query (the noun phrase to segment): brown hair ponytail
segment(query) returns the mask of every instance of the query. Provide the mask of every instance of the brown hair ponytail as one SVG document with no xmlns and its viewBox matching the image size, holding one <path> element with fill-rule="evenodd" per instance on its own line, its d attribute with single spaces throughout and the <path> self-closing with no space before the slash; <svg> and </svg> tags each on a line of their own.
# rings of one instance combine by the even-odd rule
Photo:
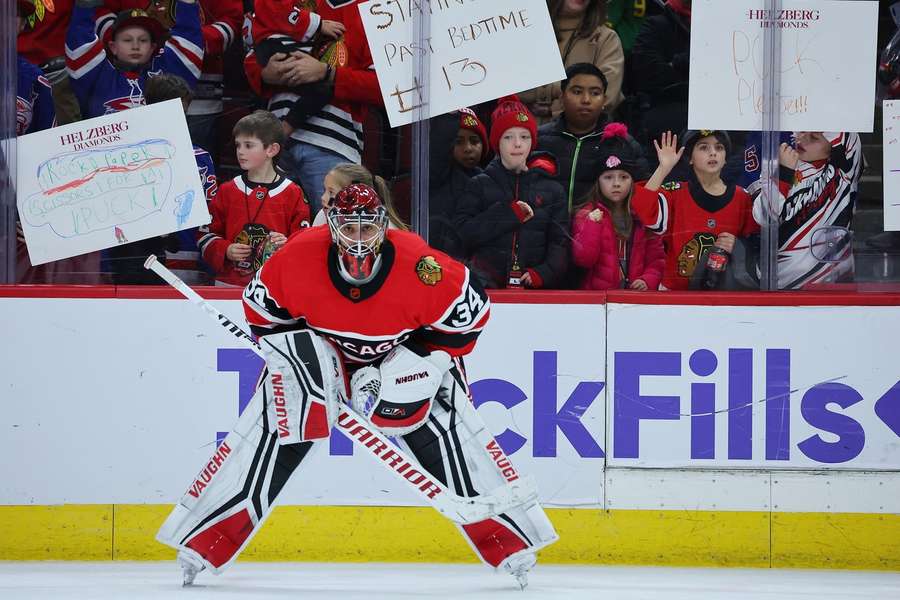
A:
<svg viewBox="0 0 900 600">
<path fill-rule="evenodd" d="M 340 179 L 341 188 L 357 183 L 368 185 L 376 191 L 384 204 L 390 221 L 397 229 L 409 231 L 409 226 L 401 219 L 394 206 L 389 186 L 383 178 L 373 174 L 364 166 L 351 163 L 344 163 L 335 166 L 330 173 Z"/>
</svg>

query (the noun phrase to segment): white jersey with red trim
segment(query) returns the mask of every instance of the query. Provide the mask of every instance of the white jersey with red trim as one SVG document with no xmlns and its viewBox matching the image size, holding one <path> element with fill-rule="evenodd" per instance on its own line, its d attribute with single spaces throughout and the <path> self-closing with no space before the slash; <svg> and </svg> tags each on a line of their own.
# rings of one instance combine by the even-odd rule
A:
<svg viewBox="0 0 900 600">
<path fill-rule="evenodd" d="M 781 194 L 768 204 L 761 194 L 754 202 L 753 215 L 757 223 L 764 224 L 771 214 L 779 224 L 779 246 L 777 264 L 778 289 L 799 289 L 825 280 L 828 275 L 849 275 L 854 271 L 849 236 L 845 239 L 843 245 L 835 250 L 841 259 L 830 262 L 822 262 L 811 250 L 815 233 L 825 227 L 832 226 L 849 228 L 854 213 L 857 190 L 861 175 L 862 161 L 861 141 L 857 133 L 827 133 L 823 133 L 832 146 L 830 159 L 810 163 L 800 160 L 794 171 L 781 166 L 779 186 Z"/>
<path fill-rule="evenodd" d="M 382 247 L 379 270 L 370 282 L 357 286 L 348 283 L 340 276 L 336 252 L 328 228 L 323 226 L 298 233 L 259 270 L 244 292 L 245 315 L 254 333 L 263 335 L 287 328 L 308 328 L 331 340 L 340 348 L 349 366 L 372 363 L 383 357 L 399 344 L 419 344 L 431 350 L 443 350 L 455 357 L 470 353 L 489 316 L 490 304 L 486 294 L 464 265 L 427 245 L 418 235 L 390 229 Z"/>
</svg>

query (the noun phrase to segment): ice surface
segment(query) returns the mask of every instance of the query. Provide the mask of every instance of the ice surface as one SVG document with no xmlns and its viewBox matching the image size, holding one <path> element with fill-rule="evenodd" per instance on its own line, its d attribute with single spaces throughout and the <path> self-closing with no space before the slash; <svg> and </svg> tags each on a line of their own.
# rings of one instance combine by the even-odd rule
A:
<svg viewBox="0 0 900 600">
<path fill-rule="evenodd" d="M 737 600 L 900 599 L 900 573 L 841 571 L 612 567 L 538 565 L 530 575 L 530 586 L 522 593 L 511 576 L 495 573 L 480 565 L 333 563 L 237 563 L 220 577 L 201 572 L 192 588 L 181 588 L 181 574 L 174 562 L 116 562 L 0 562 L 0 597 L 4 600 L 34 599 L 149 600 L 164 599 L 195 600 L 240 598 L 310 600 L 329 599 L 348 600 L 457 598 L 467 600 L 542 599 L 581 600 Z"/>
</svg>

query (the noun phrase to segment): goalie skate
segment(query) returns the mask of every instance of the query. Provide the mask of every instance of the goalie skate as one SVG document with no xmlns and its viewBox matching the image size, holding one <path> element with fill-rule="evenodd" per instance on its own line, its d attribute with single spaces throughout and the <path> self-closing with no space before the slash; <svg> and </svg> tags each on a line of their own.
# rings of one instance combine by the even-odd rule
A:
<svg viewBox="0 0 900 600">
<path fill-rule="evenodd" d="M 512 491 L 525 480 L 515 469 L 486 427 L 471 401 L 461 364 L 457 359 L 445 377 L 426 425 L 402 438 L 404 443 L 425 469 L 459 496 L 474 498 L 487 494 L 496 494 L 502 489 Z M 482 562 L 498 570 L 504 570 L 514 575 L 521 586 L 527 582 L 527 572 L 535 563 L 535 552 L 555 542 L 558 536 L 538 501 L 536 493 L 520 497 L 519 503 L 503 506 L 503 512 L 480 521 L 456 524 Z"/>
<path fill-rule="evenodd" d="M 273 503 L 289 478 L 308 454 L 313 442 L 279 445 L 276 427 L 269 421 L 265 405 L 270 399 L 264 386 L 260 385 L 239 419 L 237 425 L 226 437 L 157 533 L 157 540 L 179 550 L 183 570 L 185 583 L 192 581 L 198 571 L 196 562 L 217 575 L 231 563 L 248 543 L 271 512 Z"/>
<path fill-rule="evenodd" d="M 192 585 L 198 573 L 205 568 L 202 560 L 183 550 L 180 550 L 177 556 L 177 563 L 182 567 L 182 586 L 185 587 Z"/>
</svg>

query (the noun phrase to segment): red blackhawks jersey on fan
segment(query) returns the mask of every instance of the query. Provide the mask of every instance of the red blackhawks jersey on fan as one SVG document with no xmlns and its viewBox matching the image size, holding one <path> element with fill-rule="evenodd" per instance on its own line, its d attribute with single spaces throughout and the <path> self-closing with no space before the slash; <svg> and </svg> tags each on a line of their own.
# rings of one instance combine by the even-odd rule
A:
<svg viewBox="0 0 900 600">
<path fill-rule="evenodd" d="M 251 183 L 244 174 L 218 187 L 215 197 L 208 205 L 213 220 L 208 227 L 201 227 L 198 234 L 198 244 L 203 260 L 214 269 L 216 282 L 243 287 L 250 281 L 253 273 L 238 268 L 235 262 L 225 257 L 229 245 L 236 242 L 245 225 L 252 224 L 263 226 L 269 231 L 281 233 L 288 236 L 310 225 L 309 206 L 300 187 L 281 175 L 272 184 Z"/>
<path fill-rule="evenodd" d="M 303 127 L 297 129 L 291 134 L 293 139 L 335 152 L 353 163 L 360 163 L 363 149 L 363 125 L 368 113 L 368 105 L 381 106 L 383 101 L 358 6 L 363 0 L 296 0 L 295 4 L 302 9 L 314 4 L 316 13 L 321 20 L 340 21 L 346 28 L 345 34 L 326 53 L 325 58 L 334 69 L 334 90 L 330 103 L 308 119 Z M 263 86 L 260 67 L 252 51 L 245 59 L 244 64 L 249 83 L 256 93 L 270 99 L 268 109 L 281 119 L 285 116 L 299 96 L 286 88 Z M 258 2 L 255 9 L 257 15 L 268 9 L 270 3 Z M 267 15 L 264 20 L 273 22 L 278 15 Z M 310 19 L 309 12 L 304 12 L 305 18 Z M 290 30 L 290 26 L 285 23 L 284 30 Z"/>
<path fill-rule="evenodd" d="M 349 365 L 371 363 L 385 356 L 394 347 L 407 341 L 461 356 L 471 351 L 480 332 L 489 318 L 490 304 L 487 296 L 464 265 L 433 249 L 414 233 L 390 229 L 382 247 L 380 268 L 372 281 L 357 287 L 347 282 L 339 274 L 337 253 L 327 226 L 319 226 L 295 236 L 262 267 L 244 291 L 245 314 L 254 334 L 265 335 L 282 329 L 308 328 L 334 342 L 341 350 Z"/>
<path fill-rule="evenodd" d="M 746 237 L 759 229 L 752 217 L 752 200 L 745 190 L 739 186 L 729 185 L 721 196 L 714 196 L 706 192 L 697 181 L 665 184 L 658 192 L 649 191 L 641 186 L 635 186 L 632 201 L 633 210 L 650 231 L 664 236 L 664 244 L 666 248 L 666 264 L 662 284 L 665 288 L 675 290 L 686 290 L 699 261 L 712 247 L 719 234 L 729 233 L 737 237 Z"/>
</svg>

